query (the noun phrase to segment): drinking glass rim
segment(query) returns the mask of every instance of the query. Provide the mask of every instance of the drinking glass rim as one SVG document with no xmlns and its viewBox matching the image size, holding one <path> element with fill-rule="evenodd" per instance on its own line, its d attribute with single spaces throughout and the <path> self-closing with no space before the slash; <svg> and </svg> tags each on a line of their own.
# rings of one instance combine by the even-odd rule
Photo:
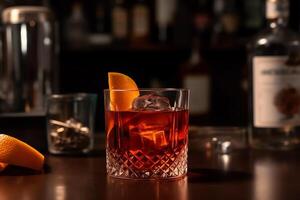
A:
<svg viewBox="0 0 300 200">
<path fill-rule="evenodd" d="M 140 91 L 149 92 L 153 91 L 158 92 L 178 92 L 180 91 L 185 92 L 189 92 L 190 90 L 191 89 L 183 88 L 140 88 L 136 89 L 104 89 L 104 92 L 114 91 L 115 92 L 135 91 Z"/>
</svg>

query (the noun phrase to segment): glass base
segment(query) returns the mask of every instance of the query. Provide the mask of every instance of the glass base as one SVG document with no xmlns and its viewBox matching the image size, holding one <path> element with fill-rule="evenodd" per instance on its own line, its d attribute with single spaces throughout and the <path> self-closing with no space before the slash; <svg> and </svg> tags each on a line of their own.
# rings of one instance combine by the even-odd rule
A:
<svg viewBox="0 0 300 200">
<path fill-rule="evenodd" d="M 282 151 L 288 150 L 299 149 L 300 147 L 299 141 L 289 140 L 285 140 L 273 141 L 275 140 L 269 141 L 261 140 L 257 139 L 253 139 L 250 145 L 251 145 L 252 148 L 257 149 L 275 150 L 284 150 Z"/>
<path fill-rule="evenodd" d="M 258 131 L 251 136 L 250 139 L 250 146 L 256 149 L 277 150 L 288 150 L 299 149 L 300 147 L 300 136 L 298 133 L 298 131 L 293 133 L 286 133 L 277 131 L 261 132 Z"/>
<path fill-rule="evenodd" d="M 174 149 L 173 153 L 164 152 L 163 154 L 150 156 L 145 154 L 140 150 L 133 152 L 128 151 L 122 154 L 116 151 L 106 150 L 107 174 L 112 177 L 118 178 L 129 179 L 145 179 L 149 180 L 154 179 L 175 179 L 186 176 L 187 170 L 187 146 L 178 150 Z"/>
<path fill-rule="evenodd" d="M 297 127 L 289 127 L 289 126 L 270 128 L 265 128 L 249 126 L 249 141 L 251 146 L 255 149 L 275 150 L 282 151 L 288 150 L 299 149 L 300 147 L 300 127 L 296 126 Z"/>
</svg>

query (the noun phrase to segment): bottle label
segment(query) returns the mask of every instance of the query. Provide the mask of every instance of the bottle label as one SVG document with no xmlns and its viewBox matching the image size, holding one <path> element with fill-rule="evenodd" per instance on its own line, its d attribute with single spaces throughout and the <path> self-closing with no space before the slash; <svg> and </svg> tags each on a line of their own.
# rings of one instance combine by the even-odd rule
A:
<svg viewBox="0 0 300 200">
<path fill-rule="evenodd" d="M 190 108 L 189 110 L 192 115 L 195 114 L 205 114 L 209 112 L 210 106 L 210 81 L 209 76 L 205 75 L 189 75 L 185 77 L 184 82 L 184 86 L 185 88 L 189 88 L 191 92 L 190 99 Z"/>
<path fill-rule="evenodd" d="M 294 126 L 300 123 L 300 65 L 293 62 L 292 58 L 288 59 L 288 56 L 258 56 L 253 58 L 253 108 L 254 126 L 262 128 L 272 128 L 288 126 Z"/>
</svg>

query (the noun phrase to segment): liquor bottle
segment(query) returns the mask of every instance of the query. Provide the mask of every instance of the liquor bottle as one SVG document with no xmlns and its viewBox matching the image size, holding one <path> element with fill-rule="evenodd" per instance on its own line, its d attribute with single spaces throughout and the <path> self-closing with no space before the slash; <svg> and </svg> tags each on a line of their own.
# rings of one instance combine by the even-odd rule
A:
<svg viewBox="0 0 300 200">
<path fill-rule="evenodd" d="M 193 40 L 193 46 L 190 57 L 187 63 L 183 63 L 181 72 L 182 78 L 182 84 L 184 88 L 188 88 L 191 90 L 190 103 L 190 108 L 191 124 L 197 124 L 207 122 L 209 117 L 210 109 L 210 94 L 211 80 L 208 66 L 203 56 L 203 47 L 201 42 L 201 38 L 195 37 Z"/>
<path fill-rule="evenodd" d="M 104 1 L 99 1 L 97 5 L 96 4 L 95 20 L 96 18 L 95 23 L 95 31 L 98 33 L 105 33 L 106 31 L 106 15 L 105 6 L 103 2 Z"/>
<path fill-rule="evenodd" d="M 146 42 L 149 38 L 150 32 L 150 10 L 149 6 L 146 1 L 147 0 L 136 0 L 132 7 L 132 25 L 131 38 L 134 43 Z"/>
<path fill-rule="evenodd" d="M 128 13 L 128 9 L 126 5 L 125 0 L 114 0 L 112 8 L 112 35 L 115 41 L 118 42 L 125 42 L 128 38 L 128 28 L 129 30 L 128 21 L 129 16 Z"/>
<path fill-rule="evenodd" d="M 110 18 L 108 15 L 108 6 L 106 1 L 102 0 L 99 0 L 93 4 L 95 11 L 94 9 L 93 21 L 90 22 L 93 26 L 93 33 L 89 34 L 88 38 L 88 42 L 92 45 L 97 45 L 95 46 L 102 45 L 107 45 L 111 44 L 112 40 L 112 38 L 109 25 L 110 26 L 109 22 Z"/>
<path fill-rule="evenodd" d="M 75 47 L 83 45 L 85 43 L 85 39 L 87 32 L 87 21 L 84 15 L 83 11 L 82 4 L 78 2 L 75 2 L 72 6 L 71 12 L 70 16 L 66 19 L 65 32 L 65 38 L 67 42 L 68 42 L 70 46 Z"/>
<path fill-rule="evenodd" d="M 263 3 L 263 1 L 261 0 L 250 0 L 252 1 L 247 0 L 249 1 L 244 1 L 243 7 L 244 15 L 243 26 L 245 34 L 248 35 L 252 35 L 262 28 L 264 20 Z"/>
<path fill-rule="evenodd" d="M 202 46 L 208 46 L 207 42 L 208 43 L 210 41 L 212 25 L 212 13 L 211 15 L 209 0 L 196 0 L 193 5 L 194 10 L 193 17 L 193 21 L 194 33 L 196 33 L 200 38 L 201 36 Z M 205 42 L 207 44 L 202 44 Z"/>
<path fill-rule="evenodd" d="M 238 4 L 237 0 L 215 0 L 214 3 L 214 12 L 215 20 L 213 29 L 212 40 L 212 47 L 215 48 L 228 48 L 235 47 L 237 44 L 237 37 L 240 26 L 240 14 L 238 11 Z"/>
<path fill-rule="evenodd" d="M 175 15 L 173 20 L 174 22 L 170 24 L 167 30 L 166 38 L 162 40 L 162 39 L 158 40 L 158 42 L 178 46 L 187 47 L 191 45 L 193 37 L 192 38 L 194 29 L 190 28 L 194 26 L 194 7 L 193 2 L 188 1 L 184 0 L 177 0 L 176 5 L 176 7 L 181 9 L 176 9 Z M 159 36 L 159 34 L 156 34 L 156 36 Z M 155 32 L 159 33 L 159 31 Z M 156 28 L 158 28 L 157 25 Z"/>
<path fill-rule="evenodd" d="M 251 93 L 249 98 L 250 104 L 250 121 L 249 125 L 250 141 L 253 147 L 273 149 L 290 149 L 298 146 L 300 137 L 300 52 L 300 43 L 299 36 L 288 29 L 287 27 L 289 15 L 289 0 L 266 0 L 266 17 L 268 20 L 268 28 L 259 34 L 251 44 L 249 58 L 250 65 L 249 69 L 250 89 Z"/>
<path fill-rule="evenodd" d="M 155 17 L 157 25 L 158 33 L 158 41 L 162 43 L 166 43 L 170 41 L 172 36 L 172 28 L 176 11 L 177 4 L 176 0 L 156 0 L 155 3 Z"/>
</svg>

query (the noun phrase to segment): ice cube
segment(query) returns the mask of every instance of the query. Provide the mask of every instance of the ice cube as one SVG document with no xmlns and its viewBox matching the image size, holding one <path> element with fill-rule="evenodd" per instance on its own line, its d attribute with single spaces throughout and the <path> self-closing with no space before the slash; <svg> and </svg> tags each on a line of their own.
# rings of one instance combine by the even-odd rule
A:
<svg viewBox="0 0 300 200">
<path fill-rule="evenodd" d="M 165 132 L 162 130 L 152 130 L 154 131 L 149 131 L 141 132 L 140 134 L 142 141 L 142 143 L 152 143 L 155 148 L 159 149 L 163 147 L 167 146 L 167 140 L 166 142 Z"/>
<path fill-rule="evenodd" d="M 132 104 L 132 108 L 133 110 L 142 111 L 152 111 L 152 110 L 156 111 L 160 111 L 171 110 L 171 108 L 170 103 L 168 98 L 154 94 L 149 94 L 147 95 L 140 96 L 136 98 L 135 98 Z"/>
<path fill-rule="evenodd" d="M 156 125 L 149 125 L 143 122 L 135 126 L 129 126 L 130 136 L 130 140 L 134 142 L 132 144 L 131 146 L 136 148 L 149 149 L 157 149 L 159 150 L 168 145 L 167 140 L 165 133 L 164 127 L 163 127 L 159 125 L 155 126 Z"/>
</svg>

